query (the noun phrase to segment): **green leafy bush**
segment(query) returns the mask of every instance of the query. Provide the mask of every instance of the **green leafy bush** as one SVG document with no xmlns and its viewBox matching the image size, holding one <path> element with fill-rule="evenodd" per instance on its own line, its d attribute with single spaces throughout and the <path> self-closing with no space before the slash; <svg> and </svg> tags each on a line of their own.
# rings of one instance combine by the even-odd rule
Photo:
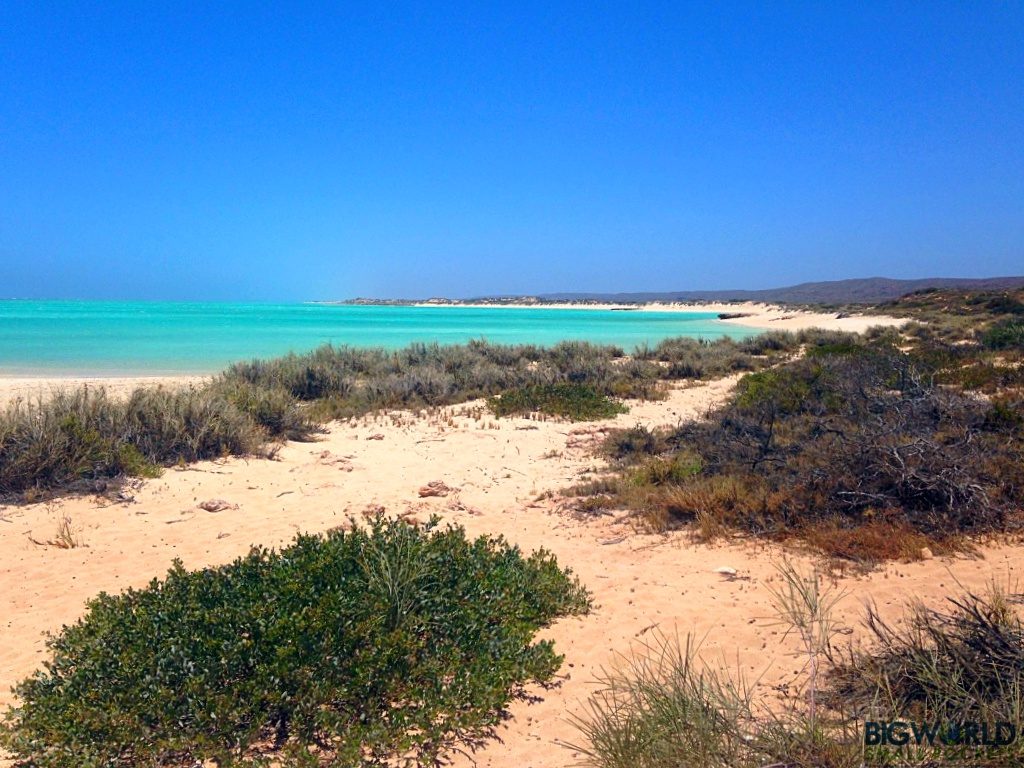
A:
<svg viewBox="0 0 1024 768">
<path fill-rule="evenodd" d="M 436 529 L 433 522 L 423 530 L 377 518 L 368 529 L 301 537 L 279 552 L 258 548 L 227 566 L 188 571 L 177 562 L 164 580 L 115 596 L 103 594 L 91 602 L 84 618 L 49 641 L 52 659 L 15 689 L 21 703 L 7 714 L 0 741 L 29 765 L 45 768 L 96 766 L 190 766 L 207 759 L 222 765 L 257 766 L 268 753 L 290 765 L 377 765 L 399 757 L 418 765 L 430 764 L 456 740 L 481 738 L 525 681 L 549 679 L 562 662 L 549 641 L 532 642 L 535 631 L 557 617 L 588 611 L 588 593 L 543 550 L 526 557 L 499 538 L 467 539 L 462 528 Z"/>
<path fill-rule="evenodd" d="M 488 400 L 489 407 L 499 417 L 524 413 L 537 412 L 564 417 L 574 420 L 593 420 L 612 417 L 618 414 L 627 412 L 627 408 L 601 393 L 591 386 L 580 384 L 550 384 L 526 387 L 510 390 Z"/>
</svg>

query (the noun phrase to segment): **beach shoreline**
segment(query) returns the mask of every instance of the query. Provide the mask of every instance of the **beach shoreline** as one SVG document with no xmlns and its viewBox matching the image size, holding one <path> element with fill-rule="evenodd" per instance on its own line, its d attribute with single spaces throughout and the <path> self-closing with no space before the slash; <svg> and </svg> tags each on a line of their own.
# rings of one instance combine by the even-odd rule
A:
<svg viewBox="0 0 1024 768">
<path fill-rule="evenodd" d="M 86 386 L 91 388 L 102 389 L 108 394 L 118 397 L 128 395 L 136 387 L 154 387 L 177 388 L 192 386 L 201 386 L 211 379 L 211 375 L 114 375 L 108 376 L 64 374 L 40 375 L 25 375 L 0 373 L 0 406 L 19 400 L 26 402 L 36 402 L 51 396 L 54 392 Z"/>
<path fill-rule="evenodd" d="M 736 303 L 652 303 L 640 305 L 618 304 L 582 304 L 562 303 L 539 306 L 528 304 L 437 304 L 421 303 L 414 306 L 443 308 L 456 307 L 527 309 L 548 308 L 552 309 L 629 310 L 644 312 L 698 312 L 719 315 L 732 315 L 717 321 L 730 325 L 762 331 L 800 331 L 812 328 L 861 333 L 873 326 L 896 327 L 908 321 L 904 319 L 881 315 L 839 314 L 790 309 L 779 305 L 755 302 Z M 19 399 L 28 400 L 49 395 L 53 390 L 84 385 L 104 388 L 110 394 L 118 396 L 126 394 L 138 386 L 182 387 L 203 384 L 220 372 L 177 374 L 136 374 L 112 373 L 108 375 L 92 373 L 77 374 L 73 372 L 8 373 L 0 369 L 0 405 Z"/>
<path fill-rule="evenodd" d="M 790 308 L 779 304 L 749 301 L 739 302 L 651 302 L 639 304 L 623 303 L 576 303 L 570 302 L 534 303 L 501 303 L 481 302 L 435 303 L 427 301 L 413 303 L 408 306 L 442 308 L 538 309 L 700 313 L 731 316 L 718 320 L 733 325 L 762 330 L 804 330 L 815 327 L 852 332 L 862 332 L 873 326 L 895 327 L 906 323 L 907 319 L 883 315 L 844 312 L 833 313 Z"/>
</svg>

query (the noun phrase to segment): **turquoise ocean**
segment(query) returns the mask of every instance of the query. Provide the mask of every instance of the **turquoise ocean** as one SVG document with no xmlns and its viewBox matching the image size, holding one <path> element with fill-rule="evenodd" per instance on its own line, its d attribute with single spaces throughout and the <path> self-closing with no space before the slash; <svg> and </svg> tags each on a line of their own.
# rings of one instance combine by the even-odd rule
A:
<svg viewBox="0 0 1024 768">
<path fill-rule="evenodd" d="M 461 343 L 478 338 L 501 344 L 528 343 L 548 346 L 566 339 L 618 345 L 629 352 L 638 345 L 678 336 L 709 339 L 724 337 L 743 338 L 759 332 L 719 321 L 714 313 L 694 313 L 541 308 L 366 306 L 315 304 L 105 302 L 0 300 L 0 375 L 77 375 L 82 376 L 214 373 L 235 361 L 307 351 L 323 344 L 400 348 L 414 342 Z"/>
</svg>

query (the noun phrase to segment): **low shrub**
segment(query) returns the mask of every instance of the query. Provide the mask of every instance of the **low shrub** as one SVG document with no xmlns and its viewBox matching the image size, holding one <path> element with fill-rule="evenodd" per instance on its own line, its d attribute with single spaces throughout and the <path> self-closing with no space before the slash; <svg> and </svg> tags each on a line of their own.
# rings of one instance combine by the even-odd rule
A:
<svg viewBox="0 0 1024 768">
<path fill-rule="evenodd" d="M 874 605 L 869 605 L 866 625 L 870 636 L 865 644 L 837 655 L 829 671 L 826 701 L 850 718 L 923 723 L 944 728 L 965 723 L 1010 723 L 1020 731 L 1024 716 L 1024 625 L 1005 591 L 994 585 L 988 593 L 950 597 L 944 609 L 932 609 L 916 602 L 900 626 L 885 622 Z M 972 765 L 1019 765 L 1024 758 L 1024 741 L 1019 740 L 991 751 L 964 744 L 946 758 Z M 882 746 L 875 748 L 876 754 L 869 754 L 870 764 L 881 764 L 886 760 L 936 758 L 930 747 L 919 749 L 912 744 L 902 750 Z"/>
<path fill-rule="evenodd" d="M 604 446 L 605 452 L 614 459 L 622 461 L 631 461 L 637 457 L 653 455 L 664 451 L 663 439 L 658 433 L 641 424 L 628 429 L 615 430 L 609 433 Z"/>
<path fill-rule="evenodd" d="M 523 682 L 549 680 L 561 663 L 550 641 L 532 642 L 537 629 L 558 617 L 588 611 L 588 593 L 543 550 L 526 557 L 499 538 L 467 539 L 462 528 L 437 529 L 434 522 L 422 530 L 377 518 L 368 529 L 301 537 L 280 552 L 258 548 L 227 566 L 188 571 L 177 562 L 164 579 L 116 596 L 102 594 L 91 602 L 85 617 L 49 640 L 50 661 L 15 689 L 20 703 L 6 714 L 0 741 L 26 764 L 43 768 L 94 766 L 191 766 L 210 759 L 221 765 L 263 765 L 272 757 L 289 765 L 379 765 L 395 760 L 430 766 L 456 741 L 482 738 Z"/>
<path fill-rule="evenodd" d="M 866 644 L 838 658 L 829 673 L 828 701 L 861 714 L 882 711 L 902 715 L 901 719 L 956 721 L 968 720 L 1021 722 L 1024 715 L 1024 626 L 1004 591 L 994 586 L 987 594 L 970 593 L 948 599 L 945 609 L 931 609 L 915 602 L 904 622 L 895 626 L 882 619 L 876 606 L 869 604 L 866 625 L 870 637 Z"/>
<path fill-rule="evenodd" d="M 574 420 L 593 420 L 613 417 L 628 410 L 625 406 L 607 397 L 592 386 L 581 384 L 564 383 L 562 384 L 536 385 L 509 390 L 488 400 L 488 405 L 494 414 L 499 417 L 535 412 L 564 417 Z"/>
<path fill-rule="evenodd" d="M 639 435 L 613 434 L 612 453 L 627 465 L 613 474 L 615 493 L 601 492 L 611 503 L 637 509 L 657 528 L 700 520 L 705 530 L 738 530 L 775 537 L 802 536 L 830 554 L 871 562 L 901 553 L 911 556 L 929 545 L 934 551 L 954 548 L 961 536 L 1019 529 L 1024 489 L 1024 430 L 1017 415 L 1019 395 L 1007 394 L 986 400 L 943 385 L 944 361 L 895 348 L 884 338 L 871 343 L 817 343 L 806 357 L 743 377 L 730 401 L 702 421 L 683 424 L 652 447 Z"/>
<path fill-rule="evenodd" d="M 1020 320 L 1011 320 L 996 324 L 982 335 L 982 344 L 991 349 L 1013 349 L 1024 350 L 1024 323 Z"/>
</svg>

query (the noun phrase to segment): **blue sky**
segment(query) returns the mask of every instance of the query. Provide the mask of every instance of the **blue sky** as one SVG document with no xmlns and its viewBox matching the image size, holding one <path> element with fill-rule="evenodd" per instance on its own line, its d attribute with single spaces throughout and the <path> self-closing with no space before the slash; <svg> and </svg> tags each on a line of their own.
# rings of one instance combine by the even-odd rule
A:
<svg viewBox="0 0 1024 768">
<path fill-rule="evenodd" d="M 1024 2 L 833 3 L 629 3 L 243 4 L 13 2 L 0 10 L 0 297 L 252 300 L 587 291 L 752 288 L 857 276 L 976 276 L 1024 273 Z"/>
</svg>

